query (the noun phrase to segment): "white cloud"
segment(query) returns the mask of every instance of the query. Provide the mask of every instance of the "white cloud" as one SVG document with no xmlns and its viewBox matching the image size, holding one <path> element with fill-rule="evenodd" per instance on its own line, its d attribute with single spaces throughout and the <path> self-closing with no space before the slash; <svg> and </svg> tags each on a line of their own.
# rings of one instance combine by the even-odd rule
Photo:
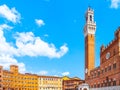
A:
<svg viewBox="0 0 120 90">
<path fill-rule="evenodd" d="M 0 65 L 2 65 L 6 68 L 9 68 L 9 65 L 14 64 L 19 66 L 20 70 L 20 72 L 24 72 L 25 71 L 25 67 L 24 63 L 20 63 L 13 57 L 18 56 L 16 57 L 25 56 L 45 56 L 51 58 L 59 58 L 63 56 L 63 55 L 67 53 L 68 49 L 68 48 L 65 43 L 63 46 L 61 46 L 59 50 L 57 49 L 56 48 L 52 43 L 50 44 L 40 39 L 42 38 L 38 37 L 35 37 L 33 33 L 32 32 L 22 33 L 17 33 L 16 36 L 16 45 L 17 47 L 12 46 L 11 44 L 7 42 L 5 37 L 4 36 L 4 31 L 5 29 L 9 30 L 7 29 L 12 29 L 12 27 L 7 25 L 8 24 L 2 24 L 4 25 L 0 25 L 0 53 L 1 51 L 0 56 Z"/>
<path fill-rule="evenodd" d="M 42 71 L 41 71 L 37 74 L 40 75 L 47 75 L 48 73 L 49 72 L 44 70 Z"/>
<path fill-rule="evenodd" d="M 5 68 L 10 68 L 8 67 L 12 64 L 18 65 L 20 69 L 19 71 L 22 72 L 26 71 L 25 70 L 25 65 L 23 63 L 19 63 L 13 56 L 13 55 L 17 55 L 17 49 L 16 49 L 13 47 L 7 42 L 6 43 L 6 38 L 4 36 L 4 32 L 2 32 L 6 29 L 11 29 L 13 28 L 5 24 L 1 25 L 0 26 L 0 65 L 1 65 Z"/>
<path fill-rule="evenodd" d="M 16 36 L 16 45 L 17 47 L 12 46 L 11 44 L 7 42 L 5 37 L 4 36 L 4 31 L 5 29 L 9 30 L 7 29 L 12 29 L 12 27 L 7 25 L 8 24 L 2 24 L 4 25 L 0 25 L 0 65 L 1 65 L 6 68 L 9 68 L 9 65 L 14 64 L 19 66 L 20 70 L 20 72 L 25 72 L 25 64 L 17 61 L 14 57 L 17 56 L 17 57 L 24 56 L 45 56 L 51 58 L 59 58 L 63 56 L 63 55 L 67 53 L 68 49 L 68 48 L 65 43 L 64 45 L 60 47 L 60 50 L 56 49 L 56 47 L 52 43 L 50 44 L 40 39 L 42 38 L 38 37 L 35 37 L 33 33 L 32 32 L 22 33 L 17 33 Z M 47 74 L 47 72 L 46 72 L 42 72 L 40 73 Z"/>
<path fill-rule="evenodd" d="M 9 30 L 7 29 L 11 29 L 13 28 L 5 24 L 1 25 L 0 26 L 0 51 L 1 53 L 0 54 L 6 54 L 11 56 L 15 54 L 17 55 L 17 53 L 16 49 L 9 44 L 6 40 L 6 38 L 4 36 L 4 32 L 2 32 L 6 29 Z"/>
<path fill-rule="evenodd" d="M 64 72 L 63 71 L 62 76 L 67 76 L 71 74 L 68 72 Z"/>
<path fill-rule="evenodd" d="M 20 22 L 20 18 L 21 18 L 20 14 L 15 8 L 11 8 L 11 10 L 7 5 L 3 4 L 5 5 L 1 5 L 0 8 L 0 16 L 4 17 L 5 18 L 9 21 L 13 22 L 14 23 Z"/>
<path fill-rule="evenodd" d="M 44 21 L 41 19 L 35 19 L 35 23 L 40 27 L 45 25 Z"/>
<path fill-rule="evenodd" d="M 8 29 L 12 29 L 13 27 L 7 25 L 7 24 L 4 24 L 0 25 L 0 30 Z"/>
<path fill-rule="evenodd" d="M 19 67 L 19 72 L 24 73 L 25 71 L 25 67 L 24 63 L 19 63 L 16 59 L 11 56 L 4 54 L 1 55 L 0 53 L 0 66 L 1 64 L 4 68 L 8 69 L 10 66 L 11 65 L 18 65 Z"/>
<path fill-rule="evenodd" d="M 68 48 L 65 43 L 63 46 L 61 46 L 59 50 L 55 47 L 55 45 L 51 43 L 51 44 L 48 43 L 40 39 L 42 38 L 38 37 L 35 37 L 33 33 L 32 32 L 28 32 L 26 33 L 17 33 L 16 38 L 15 36 L 16 40 L 16 45 L 18 49 L 18 51 L 21 57 L 22 56 L 27 56 L 25 55 L 30 56 L 45 56 L 51 58 L 59 58 L 63 56 L 63 55 L 67 53 L 68 49 Z"/>
<path fill-rule="evenodd" d="M 13 28 L 13 27 L 10 26 L 6 24 L 2 24 L 1 26 L 0 24 L 0 65 L 1 65 L 6 68 L 10 68 L 8 67 L 12 64 L 18 65 L 19 67 L 20 72 L 25 72 L 25 64 L 21 62 L 18 62 L 15 58 L 15 57 L 26 56 L 32 56 L 30 57 L 37 56 L 45 56 L 51 58 L 59 58 L 66 54 L 68 52 L 68 48 L 66 44 L 65 44 L 60 47 L 60 49 L 57 49 L 53 43 L 48 43 L 44 41 L 39 37 L 37 37 L 31 32 L 16 33 L 15 39 L 16 43 L 15 42 L 16 46 L 15 48 L 12 44 L 9 44 L 12 42 L 7 42 L 5 37 L 4 34 L 4 30 L 9 30 Z M 8 9 L 10 8 L 5 5 L 1 5 L 3 6 L 0 6 L 0 16 L 1 16 L 8 20 L 9 21 L 13 22 L 14 23 L 20 22 L 20 14 L 14 9 L 16 8 Z M 40 26 L 45 25 L 45 23 L 41 20 L 36 19 L 36 23 Z M 42 71 L 39 73 L 43 74 L 47 74 L 49 72 Z"/>
<path fill-rule="evenodd" d="M 111 0 L 111 8 L 113 8 L 117 9 L 120 5 L 120 0 Z"/>
</svg>

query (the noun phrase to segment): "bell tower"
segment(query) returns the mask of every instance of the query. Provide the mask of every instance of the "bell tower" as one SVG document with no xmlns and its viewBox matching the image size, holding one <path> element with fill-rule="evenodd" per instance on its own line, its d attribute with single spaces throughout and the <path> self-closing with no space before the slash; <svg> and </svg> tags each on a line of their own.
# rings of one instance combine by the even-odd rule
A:
<svg viewBox="0 0 120 90">
<path fill-rule="evenodd" d="M 90 70 L 94 69 L 95 65 L 95 36 L 96 28 L 96 24 L 94 20 L 94 10 L 89 7 L 85 15 L 86 21 L 86 23 L 84 29 L 85 43 L 85 79 L 87 79 L 90 74 Z"/>
</svg>

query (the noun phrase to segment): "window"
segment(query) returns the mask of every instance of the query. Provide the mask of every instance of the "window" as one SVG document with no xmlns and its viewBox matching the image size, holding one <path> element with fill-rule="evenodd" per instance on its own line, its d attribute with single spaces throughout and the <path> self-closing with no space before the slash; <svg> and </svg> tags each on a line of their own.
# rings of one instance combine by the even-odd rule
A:
<svg viewBox="0 0 120 90">
<path fill-rule="evenodd" d="M 103 87 L 103 83 L 101 83 L 101 87 Z"/>
<path fill-rule="evenodd" d="M 116 86 L 116 81 L 113 81 L 113 86 Z"/>
<path fill-rule="evenodd" d="M 105 72 L 107 72 L 107 68 L 105 68 Z"/>
<path fill-rule="evenodd" d="M 116 63 L 113 64 L 113 69 L 116 69 Z"/>
<path fill-rule="evenodd" d="M 100 76 L 100 71 L 98 71 L 98 76 Z"/>
<path fill-rule="evenodd" d="M 115 48 L 113 51 L 113 55 L 115 55 L 116 51 L 115 53 Z"/>
<path fill-rule="evenodd" d="M 94 73 L 94 77 L 96 77 L 96 73 Z"/>
<path fill-rule="evenodd" d="M 108 86 L 111 86 L 111 82 L 108 82 Z"/>
<path fill-rule="evenodd" d="M 92 15 L 90 15 L 90 21 L 92 21 Z"/>
<path fill-rule="evenodd" d="M 108 66 L 108 71 L 112 70 L 111 69 L 111 66 Z"/>
<path fill-rule="evenodd" d="M 109 78 L 107 76 L 106 79 L 107 83 L 109 80 Z"/>
<path fill-rule="evenodd" d="M 98 84 L 98 89 L 100 86 L 100 84 Z"/>
<path fill-rule="evenodd" d="M 104 71 L 104 70 L 102 70 L 101 72 L 103 75 Z"/>
<path fill-rule="evenodd" d="M 82 89 L 85 90 L 87 90 L 87 88 Z"/>
<path fill-rule="evenodd" d="M 96 85 L 94 85 L 94 88 L 96 88 Z"/>
<path fill-rule="evenodd" d="M 107 85 L 107 83 L 105 83 L 105 88 Z"/>
</svg>

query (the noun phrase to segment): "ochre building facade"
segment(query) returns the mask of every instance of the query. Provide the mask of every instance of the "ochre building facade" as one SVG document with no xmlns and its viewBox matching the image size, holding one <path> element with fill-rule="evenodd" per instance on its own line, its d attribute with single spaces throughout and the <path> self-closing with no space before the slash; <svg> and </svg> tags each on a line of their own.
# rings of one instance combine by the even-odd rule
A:
<svg viewBox="0 0 120 90">
<path fill-rule="evenodd" d="M 30 73 L 23 74 L 19 73 L 18 70 L 18 66 L 14 65 L 11 65 L 10 67 L 10 71 L 6 70 L 2 70 L 2 81 L 1 82 L 2 90 L 38 90 L 38 76 L 34 74 L 28 74 Z"/>
<path fill-rule="evenodd" d="M 86 24 L 84 29 L 85 39 L 85 82 L 89 84 L 91 88 L 96 88 L 112 86 L 120 86 L 120 27 L 118 28 L 114 34 L 114 39 L 106 46 L 102 45 L 100 49 L 100 66 L 95 68 L 94 65 L 95 61 L 94 57 L 95 59 L 95 37 L 96 25 L 94 21 L 94 11 L 90 8 L 89 7 L 86 13 Z"/>
<path fill-rule="evenodd" d="M 62 79 L 61 77 L 47 76 L 42 76 L 34 74 L 27 73 L 23 74 L 19 73 L 19 71 L 18 66 L 14 65 L 11 65 L 10 67 L 10 71 L 6 70 L 5 69 L 4 71 L 2 66 L 0 66 L 0 90 L 62 90 Z"/>
</svg>

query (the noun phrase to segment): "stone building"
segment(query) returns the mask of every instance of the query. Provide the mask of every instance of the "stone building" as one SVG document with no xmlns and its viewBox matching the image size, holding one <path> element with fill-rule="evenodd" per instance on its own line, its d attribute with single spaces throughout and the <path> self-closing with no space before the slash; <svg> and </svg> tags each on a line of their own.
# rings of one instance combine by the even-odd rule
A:
<svg viewBox="0 0 120 90">
<path fill-rule="evenodd" d="M 92 88 L 96 88 L 112 86 L 120 86 L 120 27 L 118 28 L 114 34 L 115 36 L 113 40 L 106 46 L 102 45 L 100 49 L 100 65 L 99 67 L 95 67 L 95 38 L 96 24 L 94 20 L 94 10 L 93 10 L 90 8 L 89 7 L 86 13 L 86 23 L 84 28 L 85 42 L 85 82 Z"/>
</svg>

